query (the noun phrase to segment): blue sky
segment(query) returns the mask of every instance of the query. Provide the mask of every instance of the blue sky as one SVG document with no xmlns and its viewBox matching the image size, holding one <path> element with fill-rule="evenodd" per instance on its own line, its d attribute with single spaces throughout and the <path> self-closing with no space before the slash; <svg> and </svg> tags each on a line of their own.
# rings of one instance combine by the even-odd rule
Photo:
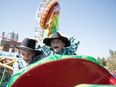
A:
<svg viewBox="0 0 116 87">
<path fill-rule="evenodd" d="M 56 0 L 59 2 L 60 6 L 59 25 L 59 29 L 62 33 L 66 35 L 75 37 L 76 39 L 80 41 L 80 44 L 78 48 L 77 53 L 81 55 L 90 55 L 94 57 L 99 57 L 97 56 L 104 57 L 108 57 L 109 55 L 109 51 L 110 49 L 116 51 L 116 39 L 115 41 L 116 33 L 116 0 Z M 41 1 L 42 0 L 0 0 L 0 36 L 4 30 L 7 34 L 10 31 L 14 30 L 14 31 L 19 33 L 19 39 L 22 40 L 26 37 L 34 38 L 34 32 L 36 13 L 37 9 Z"/>
</svg>

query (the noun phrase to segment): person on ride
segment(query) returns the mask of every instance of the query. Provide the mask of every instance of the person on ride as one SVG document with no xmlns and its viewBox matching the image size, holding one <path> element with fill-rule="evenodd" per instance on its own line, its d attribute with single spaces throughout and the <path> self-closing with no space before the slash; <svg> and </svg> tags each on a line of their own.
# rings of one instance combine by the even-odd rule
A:
<svg viewBox="0 0 116 87">
<path fill-rule="evenodd" d="M 49 38 L 44 38 L 43 40 L 43 44 L 39 39 L 38 42 L 39 44 L 45 46 L 45 45 L 48 46 L 49 52 L 51 51 L 51 54 L 68 55 L 75 55 L 75 53 L 77 49 L 80 42 L 79 41 L 76 43 L 73 41 L 76 40 L 72 37 L 68 39 L 68 38 L 63 36 L 58 32 L 56 32 L 52 34 Z"/>
<path fill-rule="evenodd" d="M 14 73 L 23 68 L 30 64 L 31 64 L 41 59 L 42 57 L 41 58 L 42 53 L 43 52 L 39 50 L 35 50 L 36 40 L 27 38 L 26 38 L 22 41 L 21 45 L 16 46 L 14 46 L 20 50 L 21 58 L 18 58 L 17 61 L 16 60 L 13 66 L 13 73 Z"/>
</svg>

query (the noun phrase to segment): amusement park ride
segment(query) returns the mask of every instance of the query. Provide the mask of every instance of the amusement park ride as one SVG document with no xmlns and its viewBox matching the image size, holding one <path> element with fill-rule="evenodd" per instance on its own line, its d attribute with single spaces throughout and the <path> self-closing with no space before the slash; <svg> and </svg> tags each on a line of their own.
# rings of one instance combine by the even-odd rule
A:
<svg viewBox="0 0 116 87">
<path fill-rule="evenodd" d="M 95 58 L 94 58 L 90 56 L 70 55 L 69 56 L 65 55 L 59 55 L 55 54 L 57 55 L 52 55 L 42 60 L 35 62 L 37 63 L 32 64 L 25 68 L 20 70 L 11 76 L 6 87 L 116 87 L 116 78 L 106 69 L 102 66 L 96 62 Z M 58 21 L 60 8 L 59 3 L 55 0 L 43 0 L 40 4 L 37 10 L 36 17 L 35 34 L 35 38 L 39 38 L 42 40 L 47 37 L 48 37 L 53 33 L 57 31 L 58 31 Z M 15 60 L 12 63 L 8 64 L 2 64 L 4 59 L 3 57 L 1 58 L 0 59 L 0 68 L 3 67 L 4 67 L 5 70 L 8 69 L 12 70 L 12 67 L 10 66 Z M 0 83 L 0 87 L 1 86 L 5 72 L 3 72 Z M 18 41 L 12 41 L 14 42 L 10 45 L 15 44 L 21 44 L 16 42 Z"/>
<path fill-rule="evenodd" d="M 59 13 L 60 9 L 59 4 L 56 0 L 43 0 L 40 4 L 37 10 L 36 14 L 36 18 L 35 33 L 35 37 L 38 37 L 41 39 L 48 37 L 53 33 L 57 31 L 58 29 L 58 21 Z M 39 37 L 38 35 L 37 33 L 39 33 Z"/>
<path fill-rule="evenodd" d="M 17 54 L 16 53 L 16 47 L 15 49 L 14 45 L 18 45 L 21 43 L 19 42 L 18 41 L 18 34 L 13 31 L 11 32 L 9 32 L 5 37 L 5 32 L 3 32 L 1 37 L 0 38 L 0 87 L 1 87 L 2 82 L 7 81 L 9 77 L 10 74 L 13 74 L 11 73 L 13 68 L 10 66 L 15 62 Z"/>
</svg>

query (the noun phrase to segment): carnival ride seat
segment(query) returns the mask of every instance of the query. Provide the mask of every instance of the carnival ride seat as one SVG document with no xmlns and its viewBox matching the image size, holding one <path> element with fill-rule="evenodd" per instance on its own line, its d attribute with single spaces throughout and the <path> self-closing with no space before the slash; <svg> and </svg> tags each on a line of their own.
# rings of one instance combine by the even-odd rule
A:
<svg viewBox="0 0 116 87">
<path fill-rule="evenodd" d="M 39 64 L 28 70 L 19 76 L 11 85 L 11 87 L 73 87 L 80 84 L 91 84 L 108 85 L 116 85 L 116 78 L 115 78 L 104 68 L 100 65 L 97 64 L 89 60 L 84 59 L 70 58 L 66 58 L 62 59 L 50 61 L 42 64 Z"/>
</svg>

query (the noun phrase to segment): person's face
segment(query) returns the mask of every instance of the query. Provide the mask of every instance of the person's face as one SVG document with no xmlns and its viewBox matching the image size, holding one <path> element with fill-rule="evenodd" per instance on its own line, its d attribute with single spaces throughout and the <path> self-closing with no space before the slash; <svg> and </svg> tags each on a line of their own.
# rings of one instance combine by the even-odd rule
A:
<svg viewBox="0 0 116 87">
<path fill-rule="evenodd" d="M 56 53 L 60 53 L 62 50 L 62 49 L 65 45 L 65 44 L 62 40 L 58 39 L 53 39 L 51 42 L 51 47 Z"/>
<path fill-rule="evenodd" d="M 34 52 L 30 51 L 28 51 L 20 50 L 21 55 L 25 62 L 28 63 L 32 60 L 32 57 L 36 54 Z"/>
</svg>

